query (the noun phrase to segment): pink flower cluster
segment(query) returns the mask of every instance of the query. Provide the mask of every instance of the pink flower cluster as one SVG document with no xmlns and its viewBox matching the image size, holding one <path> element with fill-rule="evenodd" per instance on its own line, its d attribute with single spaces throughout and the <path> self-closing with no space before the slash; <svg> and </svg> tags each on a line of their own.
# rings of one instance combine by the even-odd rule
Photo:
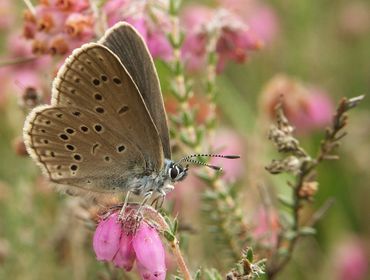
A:
<svg viewBox="0 0 370 280">
<path fill-rule="evenodd" d="M 315 129 L 327 126 L 330 122 L 334 111 L 332 102 L 327 94 L 319 88 L 305 85 L 295 79 L 285 75 L 279 74 L 272 78 L 265 87 L 260 98 L 261 110 L 268 116 L 272 118 L 276 115 L 274 109 L 279 101 L 282 100 L 285 113 L 288 118 L 300 133 L 309 132 Z"/>
<path fill-rule="evenodd" d="M 164 248 L 158 233 L 155 229 L 150 226 L 144 221 L 141 222 L 135 234 L 126 231 L 121 222 L 119 222 L 117 213 L 113 213 L 107 218 L 101 221 L 97 227 L 93 239 L 93 247 L 98 260 L 103 261 L 113 262 L 114 265 L 127 271 L 131 270 L 136 259 L 137 263 L 137 268 L 142 278 L 146 280 L 164 280 L 166 276 L 165 253 Z"/>
<path fill-rule="evenodd" d="M 249 55 L 250 51 L 259 49 L 262 45 L 262 41 L 258 38 L 243 20 L 236 14 L 226 9 L 219 8 L 215 10 L 207 7 L 197 6 L 187 7 L 182 17 L 182 20 L 186 35 L 182 51 L 182 56 L 187 66 L 190 71 L 196 71 L 203 68 L 206 64 L 207 56 L 209 52 L 216 52 L 217 56 L 217 64 L 216 69 L 218 73 L 223 71 L 227 62 L 232 61 L 239 63 L 245 62 Z M 213 40 L 215 43 L 214 49 L 208 49 Z"/>
<path fill-rule="evenodd" d="M 32 40 L 32 45 L 33 53 L 39 54 L 64 55 L 68 54 L 75 48 L 90 40 L 94 35 L 94 18 L 90 9 L 88 0 L 40 0 L 34 11 L 26 10 L 24 14 L 24 20 L 23 33 L 26 38 Z"/>
<path fill-rule="evenodd" d="M 248 22 L 243 16 L 221 6 L 215 9 L 210 8 L 203 6 L 197 5 L 186 8 L 181 16 L 181 24 L 185 37 L 181 52 L 188 70 L 193 71 L 197 71 L 203 69 L 206 64 L 207 56 L 209 52 L 216 52 L 217 56 L 217 69 L 218 73 L 222 72 L 227 62 L 232 61 L 239 63 L 245 62 L 248 56 L 250 51 L 258 49 L 263 45 L 260 35 L 265 38 L 271 38 L 276 31 L 274 18 L 272 13 L 267 12 L 261 13 L 261 16 L 254 18 L 255 26 L 259 29 L 258 33 L 248 26 Z M 159 1 L 140 1 L 118 0 L 108 2 L 102 7 L 108 21 L 108 26 L 112 26 L 119 21 L 126 21 L 132 24 L 141 34 L 146 42 L 151 53 L 154 58 L 159 58 L 168 61 L 173 57 L 173 50 L 167 36 L 171 31 L 173 27 L 168 13 L 168 2 L 163 0 Z M 217 42 L 209 49 L 212 39 Z M 268 23 L 266 28 L 260 32 L 261 26 L 265 27 L 266 22 Z"/>
<path fill-rule="evenodd" d="M 161 0 L 153 1 L 138 1 L 116 0 L 114 1 L 107 1 L 103 7 L 103 11 L 106 15 L 108 22 L 108 26 L 111 26 L 120 21 L 126 21 L 133 25 L 143 37 L 147 44 L 153 58 L 159 58 L 165 60 L 169 60 L 172 56 L 172 48 L 165 34 L 171 31 L 170 22 L 168 14 L 168 1 Z"/>
<path fill-rule="evenodd" d="M 262 1 L 260 0 L 218 0 L 221 4 L 241 17 L 248 25 L 253 32 L 265 43 L 269 43 L 273 42 L 276 38 L 279 32 L 279 21 L 278 17 L 273 8 L 272 8 Z"/>
</svg>

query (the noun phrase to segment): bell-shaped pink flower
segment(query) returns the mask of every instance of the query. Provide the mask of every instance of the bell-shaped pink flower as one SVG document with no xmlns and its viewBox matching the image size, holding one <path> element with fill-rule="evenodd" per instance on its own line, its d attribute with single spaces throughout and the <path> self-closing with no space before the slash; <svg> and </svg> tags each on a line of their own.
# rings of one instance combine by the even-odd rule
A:
<svg viewBox="0 0 370 280">
<path fill-rule="evenodd" d="M 165 251 L 161 240 L 157 231 L 146 223 L 142 222 L 135 235 L 133 239 L 133 247 L 135 251 L 138 265 L 138 269 L 142 279 L 149 280 L 153 279 L 158 280 L 164 280 L 166 275 L 165 255 Z"/>
<path fill-rule="evenodd" d="M 97 259 L 101 261 L 112 261 L 116 255 L 120 248 L 120 242 L 122 234 L 122 228 L 121 224 L 117 222 L 117 213 L 111 215 L 106 219 L 101 221 L 98 225 L 95 232 L 93 239 L 93 246 Z"/>
<path fill-rule="evenodd" d="M 134 251 L 132 242 L 133 238 L 131 234 L 127 234 L 123 231 L 119 244 L 119 249 L 113 260 L 113 262 L 116 266 L 120 268 L 124 268 L 126 271 L 130 271 L 132 268 L 135 261 L 135 251 Z"/>
<path fill-rule="evenodd" d="M 134 234 L 130 228 L 129 230 L 124 228 L 125 223 L 118 221 L 117 211 L 108 217 L 100 222 L 97 227 L 93 239 L 93 247 L 98 260 L 103 261 L 113 262 L 114 265 L 127 271 L 131 270 L 136 259 L 137 261 L 137 268 L 143 280 L 165 280 L 166 275 L 165 254 L 164 248 L 158 233 L 155 229 L 151 227 L 143 220 Z"/>
</svg>

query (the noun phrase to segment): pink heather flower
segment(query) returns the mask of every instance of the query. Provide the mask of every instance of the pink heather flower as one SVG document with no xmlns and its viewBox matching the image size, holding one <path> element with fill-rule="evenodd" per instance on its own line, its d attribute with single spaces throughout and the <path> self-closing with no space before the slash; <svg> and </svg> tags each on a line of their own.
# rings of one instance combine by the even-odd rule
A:
<svg viewBox="0 0 370 280">
<path fill-rule="evenodd" d="M 62 13 L 55 9 L 41 6 L 37 6 L 36 9 L 36 16 L 35 14 L 36 22 L 36 27 L 38 32 L 46 33 L 50 35 L 54 34 L 58 34 L 63 28 L 66 17 L 66 13 Z"/>
<path fill-rule="evenodd" d="M 193 6 L 186 9 L 182 16 L 182 22 L 185 27 L 186 35 L 182 50 L 182 56 L 189 71 L 195 71 L 205 66 L 207 51 L 207 46 L 209 46 L 211 36 L 216 36 L 216 44 L 214 48 L 218 56 L 217 67 L 217 73 L 222 72 L 227 62 L 231 60 L 238 63 L 242 63 L 247 59 L 249 51 L 257 49 L 261 47 L 261 42 L 253 33 L 245 23 L 235 14 L 225 9 L 212 10 L 208 8 L 200 6 Z"/>
<path fill-rule="evenodd" d="M 67 19 L 65 21 L 65 29 L 68 35 L 72 37 L 77 38 L 84 40 L 89 40 L 87 39 L 93 38 L 92 37 L 94 33 L 93 28 L 93 24 L 94 24 L 92 15 L 85 15 L 78 13 L 74 13 L 69 15 Z"/>
<path fill-rule="evenodd" d="M 159 31 L 152 31 L 151 33 L 147 34 L 148 40 L 147 39 L 147 44 L 152 56 L 155 58 L 157 57 L 162 59 L 166 61 L 170 60 L 172 56 L 172 48 L 166 36 L 164 36 L 163 32 Z"/>
<path fill-rule="evenodd" d="M 323 91 L 316 88 L 307 86 L 292 78 L 284 75 L 275 75 L 267 84 L 263 90 L 260 99 L 261 110 L 265 112 L 267 116 L 273 118 L 275 114 L 274 108 L 281 99 L 283 95 L 283 106 L 285 113 L 288 118 L 300 133 L 309 132 L 315 129 L 324 127 L 330 123 L 333 112 L 333 106 L 331 101 L 327 94 Z"/>
<path fill-rule="evenodd" d="M 187 69 L 191 72 L 194 72 L 204 67 L 206 63 L 206 52 L 207 38 L 206 34 L 201 33 L 197 33 L 191 34 L 188 33 L 183 44 L 182 49 L 182 57 L 186 64 Z"/>
<path fill-rule="evenodd" d="M 279 21 L 277 15 L 274 10 L 263 1 L 259 0 L 220 0 L 220 4 L 226 8 L 231 10 L 240 16 L 241 19 L 248 25 L 255 35 L 259 38 L 265 43 L 269 43 L 273 41 L 277 36 L 279 32 Z"/>
<path fill-rule="evenodd" d="M 159 235 L 155 229 L 151 227 L 143 220 L 134 235 L 131 233 L 126 233 L 125 228 L 123 228 L 122 223 L 117 220 L 117 213 L 113 213 L 107 218 L 99 223 L 96 229 L 93 239 L 93 246 L 97 259 L 101 261 L 112 261 L 118 267 L 123 268 L 127 271 L 131 270 L 136 259 L 137 262 L 137 268 L 143 280 L 164 280 L 166 275 L 165 255 L 165 251 Z"/>
<path fill-rule="evenodd" d="M 112 0 L 107 2 L 103 7 L 103 11 L 104 11 L 108 20 L 108 26 L 111 26 L 120 21 L 126 21 L 133 25 L 143 37 L 147 44 L 153 58 L 159 58 L 165 60 L 169 60 L 172 56 L 172 48 L 166 36 L 166 32 L 168 32 L 170 27 L 169 18 L 167 12 L 168 8 L 167 7 L 168 3 L 165 1 L 138 1 L 130 2 L 126 0 L 120 0 L 114 1 Z"/>
<path fill-rule="evenodd" d="M 14 9 L 13 4 L 15 2 L 8 0 L 1 0 L 0 3 L 0 30 L 5 30 L 9 28 L 15 20 L 15 13 L 11 12 Z"/>
<path fill-rule="evenodd" d="M 307 102 L 306 114 L 303 114 L 297 118 L 297 125 L 300 129 L 305 130 L 310 130 L 318 128 L 322 128 L 330 124 L 333 114 L 334 110 L 332 102 L 326 93 L 321 90 L 314 88 L 308 88 L 310 94 L 308 104 Z"/>
<path fill-rule="evenodd" d="M 241 138 L 235 131 L 229 130 L 221 130 L 216 132 L 215 136 L 213 137 L 212 144 L 213 148 L 217 153 L 227 155 L 241 155 L 244 153 L 243 148 L 243 142 Z M 223 178 L 227 181 L 234 181 L 242 176 L 244 169 L 243 160 L 227 160 L 220 158 L 211 158 L 211 164 L 223 167 Z"/>
<path fill-rule="evenodd" d="M 120 241 L 122 234 L 122 228 L 121 224 L 117 222 L 117 217 L 119 216 L 115 213 L 111 215 L 106 219 L 101 221 L 98 225 L 95 232 L 93 239 L 93 246 L 96 256 L 99 261 L 112 261 L 116 255 L 120 247 Z"/>
<path fill-rule="evenodd" d="M 219 59 L 217 65 L 217 73 L 221 73 L 225 66 L 227 61 L 231 60 L 237 63 L 242 63 L 246 61 L 247 57 L 247 51 L 259 49 L 263 44 L 249 31 L 245 28 L 244 30 L 239 29 L 239 30 L 225 27 L 222 31 L 222 34 L 217 43 L 216 51 L 219 55 Z"/>
<path fill-rule="evenodd" d="M 368 256 L 365 250 L 365 246 L 361 241 L 356 238 L 352 238 L 344 241 L 340 244 L 339 244 L 334 256 L 333 255 L 334 266 L 334 270 L 336 273 L 336 280 L 357 280 L 368 279 L 366 276 L 369 270 Z"/>
<path fill-rule="evenodd" d="M 55 7 L 62 11 L 67 12 L 80 12 L 85 10 L 89 8 L 89 0 L 43 0 L 44 2 L 48 2 L 50 6 Z"/>
<path fill-rule="evenodd" d="M 136 258 L 138 263 L 138 268 L 143 280 L 145 279 L 152 280 L 150 279 L 164 280 L 166 275 L 165 254 L 164 248 L 160 238 L 156 230 L 144 222 L 140 226 L 135 235 L 133 239 L 133 246 L 136 254 Z"/>
<path fill-rule="evenodd" d="M 275 40 L 279 32 L 279 26 L 277 16 L 274 10 L 267 6 L 261 6 L 252 14 L 250 16 L 247 20 L 250 27 L 257 36 L 262 39 L 263 43 L 269 43 Z"/>
<path fill-rule="evenodd" d="M 127 9 L 128 4 L 128 0 L 107 0 L 102 9 L 106 16 L 108 23 L 109 27 L 122 20 L 123 20 L 123 13 L 124 9 Z"/>
<path fill-rule="evenodd" d="M 11 35 L 8 39 L 7 45 L 8 53 L 8 59 L 12 59 L 27 58 L 34 56 L 32 52 L 32 46 L 30 42 L 18 34 L 16 33 Z M 47 57 L 39 57 L 31 61 L 25 63 L 13 65 L 10 67 L 6 67 L 15 72 L 20 71 L 30 70 L 34 72 L 45 68 L 50 66 L 51 62 L 51 58 Z"/>
<path fill-rule="evenodd" d="M 280 227 L 278 216 L 276 213 L 271 210 L 269 212 L 265 209 L 261 207 L 257 211 L 254 218 L 255 224 L 256 225 L 252 231 L 252 235 L 262 243 L 268 246 L 274 247 L 276 244 L 278 239 L 278 235 Z"/>
<path fill-rule="evenodd" d="M 113 260 L 113 262 L 116 266 L 120 268 L 124 268 L 126 271 L 130 271 L 132 268 L 135 261 L 135 251 L 134 251 L 132 242 L 133 238 L 132 235 L 122 232 L 120 240 L 119 247 L 118 251 Z"/>
<path fill-rule="evenodd" d="M 42 80 L 40 77 L 39 73 L 36 72 L 29 69 L 24 70 L 16 72 L 16 75 L 14 76 L 15 84 L 23 89 L 32 88 L 36 90 L 41 90 L 42 86 Z"/>
<path fill-rule="evenodd" d="M 33 53 L 39 54 L 64 55 L 70 53 L 74 48 L 78 47 L 84 43 L 91 40 L 94 35 L 94 31 L 93 27 L 94 23 L 92 12 L 89 8 L 89 2 L 86 0 L 42 0 L 35 8 L 36 13 L 34 16 L 29 10 L 25 11 L 23 33 L 25 38 L 32 40 Z"/>
</svg>

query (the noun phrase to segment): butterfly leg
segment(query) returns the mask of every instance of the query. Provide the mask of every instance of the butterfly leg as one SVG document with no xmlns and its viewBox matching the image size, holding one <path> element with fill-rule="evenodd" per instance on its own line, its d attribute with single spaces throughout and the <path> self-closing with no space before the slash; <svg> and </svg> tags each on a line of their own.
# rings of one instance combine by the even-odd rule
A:
<svg viewBox="0 0 370 280">
<path fill-rule="evenodd" d="M 153 195 L 153 191 L 149 191 L 144 194 L 144 198 L 139 207 L 137 212 L 140 213 L 141 213 L 141 211 L 144 206 L 152 196 Z"/>
<path fill-rule="evenodd" d="M 162 207 L 165 199 L 166 193 L 162 190 L 161 190 L 159 195 L 153 200 L 152 205 L 154 205 L 154 208 L 157 210 Z"/>
<path fill-rule="evenodd" d="M 128 191 L 125 197 L 125 199 L 121 209 L 118 216 L 118 220 L 121 221 L 122 221 L 124 213 L 125 213 L 128 202 L 129 197 L 131 192 L 129 191 Z"/>
<path fill-rule="evenodd" d="M 138 228 L 140 224 L 140 223 L 143 219 L 142 210 L 144 206 L 151 197 L 153 193 L 154 192 L 150 191 L 144 194 L 144 198 L 137 210 L 134 210 L 129 213 L 123 220 L 123 224 L 124 228 L 134 234 Z"/>
</svg>

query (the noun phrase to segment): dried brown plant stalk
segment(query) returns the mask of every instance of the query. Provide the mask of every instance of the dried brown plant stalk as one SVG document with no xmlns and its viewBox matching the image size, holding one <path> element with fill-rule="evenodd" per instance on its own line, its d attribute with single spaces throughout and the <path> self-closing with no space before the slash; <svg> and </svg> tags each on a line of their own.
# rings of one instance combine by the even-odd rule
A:
<svg viewBox="0 0 370 280">
<path fill-rule="evenodd" d="M 293 135 L 293 128 L 289 123 L 283 112 L 281 104 L 276 108 L 276 125 L 271 127 L 269 137 L 274 143 L 280 153 L 284 154 L 285 158 L 278 160 L 274 160 L 266 168 L 271 174 L 288 173 L 292 173 L 295 178 L 294 183 L 288 183 L 292 190 L 292 196 L 290 201 L 282 200 L 283 204 L 291 208 L 293 222 L 287 227 L 282 229 L 279 235 L 277 244 L 267 267 L 267 273 L 268 279 L 274 279 L 279 272 L 288 264 L 292 256 L 297 241 L 303 236 L 314 233 L 313 225 L 323 216 L 333 203 L 333 199 L 330 199 L 314 214 L 306 225 L 302 225 L 300 217 L 300 210 L 304 207 L 305 203 L 312 201 L 318 187 L 318 182 L 316 182 L 316 167 L 324 160 L 332 160 L 339 159 L 338 155 L 333 154 L 334 150 L 339 146 L 339 142 L 346 134 L 342 129 L 347 125 L 348 117 L 346 112 L 355 107 L 364 97 L 363 95 L 349 99 L 343 98 L 340 102 L 337 108 L 331 125 L 326 131 L 325 137 L 322 141 L 318 154 L 315 158 L 311 158 L 300 145 L 298 140 Z M 289 232 L 289 238 L 286 236 Z"/>
</svg>

